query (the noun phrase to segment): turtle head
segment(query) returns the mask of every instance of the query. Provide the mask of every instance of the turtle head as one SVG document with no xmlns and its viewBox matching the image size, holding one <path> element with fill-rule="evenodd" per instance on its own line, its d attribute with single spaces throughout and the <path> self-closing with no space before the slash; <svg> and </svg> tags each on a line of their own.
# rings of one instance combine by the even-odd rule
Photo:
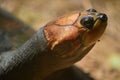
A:
<svg viewBox="0 0 120 80">
<path fill-rule="evenodd" d="M 71 14 L 61 17 L 56 20 L 52 22 L 51 22 L 45 26 L 45 31 L 44 29 L 46 37 L 46 38 L 48 41 L 48 47 L 52 50 L 54 54 L 58 56 L 60 55 L 66 57 L 66 56 L 70 56 L 74 55 L 76 51 L 82 48 L 82 49 L 86 48 L 91 45 L 92 45 L 97 42 L 105 30 L 107 25 L 107 18 L 106 14 L 97 12 L 95 9 L 91 9 L 81 12 L 75 12 Z M 83 51 L 80 51 L 80 53 L 83 53 Z"/>
<path fill-rule="evenodd" d="M 47 24 L 44 28 L 45 37 L 46 37 L 48 43 L 47 47 L 48 51 L 49 54 L 45 54 L 46 56 L 44 56 L 42 57 L 44 61 L 45 65 L 44 67 L 47 67 L 43 70 L 49 69 L 53 71 L 54 68 L 54 71 L 62 69 L 72 65 L 74 63 L 80 60 L 92 49 L 94 45 L 99 39 L 102 35 L 106 28 L 107 24 L 107 18 L 106 14 L 97 12 L 95 9 L 91 9 L 81 12 L 75 12 L 68 15 L 63 16 Z M 49 64 L 49 68 L 48 66 Z M 47 58 L 46 57 L 47 55 Z"/>
</svg>

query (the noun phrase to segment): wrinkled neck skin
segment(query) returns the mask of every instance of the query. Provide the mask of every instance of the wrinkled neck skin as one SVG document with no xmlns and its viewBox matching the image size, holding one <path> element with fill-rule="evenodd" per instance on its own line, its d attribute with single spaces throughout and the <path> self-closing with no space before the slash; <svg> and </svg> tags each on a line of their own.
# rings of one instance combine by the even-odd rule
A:
<svg viewBox="0 0 120 80">
<path fill-rule="evenodd" d="M 94 45 L 93 43 L 92 45 L 85 47 L 86 46 L 82 46 L 76 50 L 75 55 L 71 56 L 72 57 L 63 58 L 59 56 L 55 56 L 53 53 L 53 51 L 48 49 L 47 46 L 48 43 L 45 37 L 44 30 L 43 32 L 44 28 L 43 26 L 35 35 L 22 46 L 19 48 L 13 51 L 6 52 L 1 54 L 0 57 L 0 80 L 2 79 L 5 80 L 40 80 L 48 76 L 56 71 L 57 71 L 70 66 L 77 61 L 78 61 L 86 55 L 91 49 Z M 54 53 L 59 53 L 63 51 L 63 50 L 59 49 Z M 62 47 L 66 47 L 66 43 L 65 45 L 62 45 Z M 65 48 L 64 52 L 66 50 Z M 69 49 L 69 46 L 68 47 Z"/>
<path fill-rule="evenodd" d="M 36 64 L 33 62 L 37 60 L 37 57 L 44 53 L 45 50 L 47 45 L 47 41 L 44 35 L 43 29 L 45 28 L 43 26 L 31 39 L 27 41 L 24 45 L 17 49 L 16 50 L 3 53 L 0 54 L 0 79 L 1 80 L 1 78 L 5 78 L 4 76 L 8 76 L 6 78 L 9 78 L 6 80 L 11 80 L 13 76 L 13 80 L 15 79 L 17 80 L 21 80 L 26 79 L 29 80 L 26 78 L 24 78 L 24 76 L 29 77 L 30 77 L 30 74 L 31 75 L 34 74 L 32 69 L 33 65 L 35 66 L 37 65 L 37 61 Z M 28 72 L 28 74 L 27 73 L 25 72 Z M 19 77 L 21 76 L 22 78 Z M 32 79 L 28 79 L 30 80 Z"/>
</svg>

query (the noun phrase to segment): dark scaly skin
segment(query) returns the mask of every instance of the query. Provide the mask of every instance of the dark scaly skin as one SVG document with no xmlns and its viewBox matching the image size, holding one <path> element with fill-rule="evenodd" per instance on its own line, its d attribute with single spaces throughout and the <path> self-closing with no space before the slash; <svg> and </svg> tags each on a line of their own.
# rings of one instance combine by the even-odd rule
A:
<svg viewBox="0 0 120 80">
<path fill-rule="evenodd" d="M 2 53 L 0 56 L 0 71 L 1 79 L 10 80 L 40 80 L 45 78 L 55 72 L 68 67 L 80 60 L 90 51 L 96 42 L 100 38 L 103 33 L 105 29 L 107 24 L 107 20 L 103 21 L 99 18 L 97 16 L 98 13 L 96 12 L 91 12 L 86 11 L 82 12 L 76 12 L 66 16 L 61 17 L 56 20 L 49 23 L 45 26 L 41 28 L 38 31 L 34 36 L 19 48 L 15 50 L 7 52 Z M 87 15 L 93 16 L 95 22 L 92 29 L 89 30 L 85 28 L 83 27 L 85 26 L 81 25 L 80 20 L 85 16 L 89 16 Z"/>
<path fill-rule="evenodd" d="M 9 36 L 6 36 L 4 31 L 0 30 L 0 53 L 5 52 L 11 50 L 11 49 L 13 45 L 9 38 L 7 37 Z"/>
</svg>

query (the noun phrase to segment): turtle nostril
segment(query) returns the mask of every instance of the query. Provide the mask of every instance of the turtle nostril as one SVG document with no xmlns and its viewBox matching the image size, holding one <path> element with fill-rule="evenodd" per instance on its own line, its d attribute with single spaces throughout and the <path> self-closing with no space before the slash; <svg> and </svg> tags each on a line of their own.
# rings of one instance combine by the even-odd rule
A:
<svg viewBox="0 0 120 80">
<path fill-rule="evenodd" d="M 107 15 L 103 13 L 100 13 L 97 15 L 99 19 L 103 21 L 107 21 Z"/>
</svg>

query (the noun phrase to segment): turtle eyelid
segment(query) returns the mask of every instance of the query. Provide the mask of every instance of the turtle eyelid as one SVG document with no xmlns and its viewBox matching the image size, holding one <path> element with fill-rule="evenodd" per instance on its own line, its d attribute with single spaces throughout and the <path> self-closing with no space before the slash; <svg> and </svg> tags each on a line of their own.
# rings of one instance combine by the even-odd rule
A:
<svg viewBox="0 0 120 80">
<path fill-rule="evenodd" d="M 91 12 L 98 12 L 93 8 L 89 9 L 86 11 Z"/>
</svg>

